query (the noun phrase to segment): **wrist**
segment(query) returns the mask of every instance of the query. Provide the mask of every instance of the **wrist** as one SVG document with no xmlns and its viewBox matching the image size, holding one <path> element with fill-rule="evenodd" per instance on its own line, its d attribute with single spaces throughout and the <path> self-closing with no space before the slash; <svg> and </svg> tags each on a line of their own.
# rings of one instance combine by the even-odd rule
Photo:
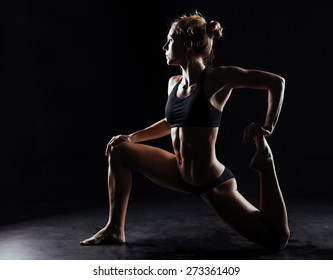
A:
<svg viewBox="0 0 333 280">
<path fill-rule="evenodd" d="M 270 127 L 269 127 L 263 126 L 265 127 L 261 127 L 262 131 L 262 134 L 265 136 L 270 136 L 272 133 L 273 129 Z"/>
</svg>

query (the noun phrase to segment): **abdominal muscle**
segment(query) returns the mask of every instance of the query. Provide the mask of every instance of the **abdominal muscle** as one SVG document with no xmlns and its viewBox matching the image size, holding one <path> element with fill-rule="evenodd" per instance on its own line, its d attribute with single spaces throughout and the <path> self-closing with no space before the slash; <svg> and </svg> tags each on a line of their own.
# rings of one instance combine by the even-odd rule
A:
<svg viewBox="0 0 333 280">
<path fill-rule="evenodd" d="M 177 161 L 179 170 L 185 182 L 194 185 L 203 185 L 212 181 L 222 174 L 224 170 L 224 165 L 217 160 L 215 150 L 215 145 L 218 133 L 218 127 L 176 127 L 171 129 L 171 134 L 173 147 Z"/>
</svg>

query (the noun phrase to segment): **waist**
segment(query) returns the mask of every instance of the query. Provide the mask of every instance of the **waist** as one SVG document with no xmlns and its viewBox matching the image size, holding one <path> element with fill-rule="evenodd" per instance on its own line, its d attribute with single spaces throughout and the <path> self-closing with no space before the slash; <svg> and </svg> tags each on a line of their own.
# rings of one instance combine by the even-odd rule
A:
<svg viewBox="0 0 333 280">
<path fill-rule="evenodd" d="M 200 184 L 214 176 L 218 176 L 221 172 L 222 167 L 216 157 L 215 148 L 215 144 L 218 133 L 218 128 L 210 128 L 202 127 L 198 128 L 188 127 L 178 127 L 171 129 L 172 144 L 180 172 L 186 182 L 193 184 Z"/>
<path fill-rule="evenodd" d="M 189 184 L 196 186 L 201 186 L 206 184 L 212 181 L 218 177 L 222 173 L 225 168 L 223 164 L 216 160 L 212 162 L 208 163 L 204 161 L 195 161 L 186 161 L 179 163 L 178 167 L 181 175 L 184 181 Z"/>
</svg>

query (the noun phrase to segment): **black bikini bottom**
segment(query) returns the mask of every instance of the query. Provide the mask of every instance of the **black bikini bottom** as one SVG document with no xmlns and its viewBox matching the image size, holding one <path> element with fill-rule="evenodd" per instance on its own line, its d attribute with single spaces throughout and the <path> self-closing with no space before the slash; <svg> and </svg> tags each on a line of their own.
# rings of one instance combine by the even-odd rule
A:
<svg viewBox="0 0 333 280">
<path fill-rule="evenodd" d="M 202 194 L 216 187 L 221 185 L 223 183 L 232 178 L 235 178 L 234 174 L 226 167 L 222 174 L 218 178 L 211 182 L 204 185 L 198 186 L 192 185 L 185 182 L 184 181 L 183 187 L 189 192 L 196 196 L 200 196 L 200 194 Z"/>
</svg>

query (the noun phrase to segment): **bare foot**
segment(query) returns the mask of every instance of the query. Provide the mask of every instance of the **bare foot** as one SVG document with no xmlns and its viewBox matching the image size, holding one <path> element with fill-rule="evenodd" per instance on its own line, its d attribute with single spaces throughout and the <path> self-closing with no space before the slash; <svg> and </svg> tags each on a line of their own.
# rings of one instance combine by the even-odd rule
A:
<svg viewBox="0 0 333 280">
<path fill-rule="evenodd" d="M 95 245 L 102 244 L 124 244 L 125 242 L 125 234 L 118 234 L 110 231 L 105 228 L 103 228 L 94 235 L 91 237 L 82 241 L 80 241 L 80 244 L 83 246 Z"/>
<path fill-rule="evenodd" d="M 255 143 L 257 149 L 254 155 L 251 160 L 250 165 L 250 167 L 254 170 L 258 172 L 266 170 L 272 166 L 273 162 L 273 155 L 269 146 L 264 136 L 260 135 L 256 135 L 253 139 Z"/>
</svg>

